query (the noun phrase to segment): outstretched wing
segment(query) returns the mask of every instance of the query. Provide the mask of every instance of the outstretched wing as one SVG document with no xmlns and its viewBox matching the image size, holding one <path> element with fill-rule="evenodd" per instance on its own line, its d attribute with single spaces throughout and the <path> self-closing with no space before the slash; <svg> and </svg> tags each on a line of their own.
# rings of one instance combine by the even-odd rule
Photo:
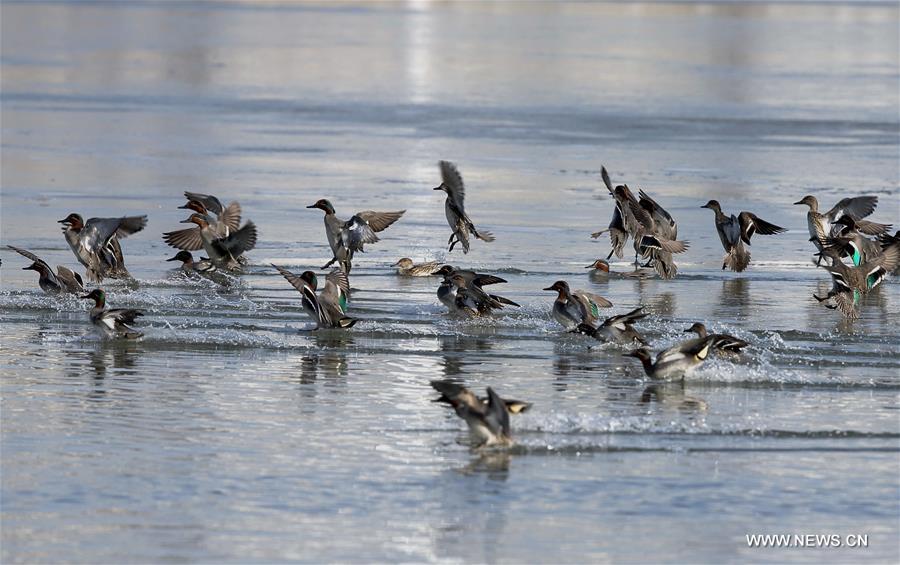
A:
<svg viewBox="0 0 900 565">
<path fill-rule="evenodd" d="M 650 212 L 654 220 L 655 226 L 659 233 L 668 239 L 677 239 L 677 227 L 674 218 L 663 208 L 655 201 L 646 194 L 643 190 L 639 190 L 639 204 Z"/>
<path fill-rule="evenodd" d="M 36 263 L 41 264 L 50 270 L 49 266 L 47 263 L 31 252 L 24 249 L 19 248 L 9 245 L 7 245 L 8 248 L 31 260 Z"/>
<path fill-rule="evenodd" d="M 875 236 L 880 235 L 890 230 L 892 226 L 891 224 L 885 224 L 864 220 L 857 220 L 855 223 L 856 229 L 863 234 Z"/>
<path fill-rule="evenodd" d="M 240 204 L 236 201 L 230 203 L 221 213 L 217 213 L 220 222 L 224 223 L 230 231 L 239 230 L 242 212 Z"/>
<path fill-rule="evenodd" d="M 390 226 L 399 219 L 405 213 L 405 209 L 400 211 L 387 212 L 365 211 L 357 213 L 356 217 L 367 223 L 374 232 L 380 232 Z"/>
<path fill-rule="evenodd" d="M 273 264 L 271 265 L 294 287 L 297 291 L 302 293 L 304 288 L 308 288 L 309 284 L 299 276 L 277 265 Z"/>
<path fill-rule="evenodd" d="M 349 280 L 347 273 L 340 269 L 333 269 L 326 277 L 326 282 L 330 282 L 339 288 L 344 293 L 349 293 L 350 289 Z"/>
<path fill-rule="evenodd" d="M 255 247 L 257 240 L 257 230 L 255 225 L 252 221 L 248 221 L 242 228 L 232 233 L 225 239 L 219 241 L 235 258 L 246 252 L 251 250 Z"/>
<path fill-rule="evenodd" d="M 494 434 L 509 437 L 510 433 L 509 414 L 505 402 L 491 387 L 487 387 L 488 402 L 484 415 L 484 419 L 487 426 Z"/>
<path fill-rule="evenodd" d="M 649 249 L 658 249 L 675 254 L 684 252 L 689 246 L 689 242 L 683 241 L 676 241 L 648 235 L 644 235 L 641 240 L 640 245 L 642 253 Z"/>
<path fill-rule="evenodd" d="M 751 237 L 757 232 L 763 235 L 772 235 L 785 232 L 786 229 L 763 220 L 759 218 L 753 213 L 743 211 L 738 215 L 741 231 L 741 238 L 745 243 L 750 244 Z"/>
<path fill-rule="evenodd" d="M 91 218 L 86 221 L 84 230 L 95 230 L 99 241 L 105 243 L 114 235 L 120 238 L 123 238 L 144 228 L 147 222 L 147 215 L 140 216 L 113 218 Z"/>
<path fill-rule="evenodd" d="M 201 235 L 201 231 L 199 227 L 195 227 L 163 233 L 163 240 L 170 246 L 179 249 L 191 251 L 199 250 L 203 248 L 203 244 Z"/>
<path fill-rule="evenodd" d="M 57 279 L 60 280 L 69 292 L 80 292 L 84 290 L 84 284 L 82 278 L 78 273 L 63 266 L 57 266 Z"/>
<path fill-rule="evenodd" d="M 185 191 L 184 195 L 187 200 L 194 200 L 199 202 L 208 210 L 217 216 L 221 216 L 223 212 L 223 206 L 219 200 L 219 199 L 214 196 L 210 195 Z M 238 229 L 236 225 L 234 229 Z"/>
<path fill-rule="evenodd" d="M 488 274 L 476 274 L 472 279 L 473 283 L 478 286 L 485 286 L 489 285 L 503 283 L 508 282 L 503 278 Z"/>
<path fill-rule="evenodd" d="M 464 212 L 465 187 L 461 176 L 457 168 L 453 163 L 446 161 L 440 161 L 439 164 L 442 177 L 442 181 L 448 192 L 448 195 L 451 201 L 462 214 Z"/>
<path fill-rule="evenodd" d="M 341 238 L 343 246 L 353 251 L 363 251 L 363 244 L 370 244 L 379 241 L 379 239 L 372 227 L 362 218 L 358 215 L 354 215 L 351 219 L 344 223 L 341 230 Z"/>
<path fill-rule="evenodd" d="M 845 214 L 851 216 L 854 220 L 858 220 L 871 214 L 877 206 L 878 200 L 878 196 L 861 196 L 857 197 L 845 198 L 841 200 L 830 210 L 824 214 L 832 222 L 836 219 Z"/>
</svg>

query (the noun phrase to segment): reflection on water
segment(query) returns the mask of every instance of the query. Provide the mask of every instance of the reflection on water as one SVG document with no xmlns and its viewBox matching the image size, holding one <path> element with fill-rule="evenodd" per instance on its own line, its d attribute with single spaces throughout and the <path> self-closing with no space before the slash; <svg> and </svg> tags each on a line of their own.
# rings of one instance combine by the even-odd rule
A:
<svg viewBox="0 0 900 565">
<path fill-rule="evenodd" d="M 675 409 L 685 412 L 706 412 L 709 407 L 707 403 L 704 399 L 698 397 L 686 395 L 684 381 L 679 382 L 663 383 L 654 383 L 644 388 L 640 398 L 639 404 L 643 404 L 656 403 L 665 408 Z"/>
</svg>

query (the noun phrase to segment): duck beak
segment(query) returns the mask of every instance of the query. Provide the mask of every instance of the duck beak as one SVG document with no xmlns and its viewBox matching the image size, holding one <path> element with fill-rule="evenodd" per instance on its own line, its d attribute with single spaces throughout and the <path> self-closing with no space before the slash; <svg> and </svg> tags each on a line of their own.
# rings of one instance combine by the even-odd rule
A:
<svg viewBox="0 0 900 565">
<path fill-rule="evenodd" d="M 81 299 L 88 299 L 93 298 L 89 293 L 88 295 L 80 296 L 78 297 Z"/>
<path fill-rule="evenodd" d="M 178 209 L 191 209 L 189 204 L 185 204 L 185 205 L 178 207 Z"/>
<path fill-rule="evenodd" d="M 541 290 L 548 291 L 552 291 L 557 290 L 552 286 L 543 289 Z"/>
<path fill-rule="evenodd" d="M 67 218 L 57 221 L 57 223 L 69 225 L 71 223 L 69 219 Z"/>
<path fill-rule="evenodd" d="M 193 223 L 191 219 L 189 218 L 185 220 L 184 220 L 178 223 L 184 223 L 182 224 L 189 223 Z"/>
<path fill-rule="evenodd" d="M 700 207 L 706 209 L 710 208 L 709 205 L 703 205 Z"/>
<path fill-rule="evenodd" d="M 803 201 L 799 201 L 794 203 L 793 204 L 793 205 L 797 205 L 804 204 L 804 202 Z"/>
<path fill-rule="evenodd" d="M 685 330 L 684 328 L 683 333 L 688 333 L 692 332 L 692 329 L 690 328 L 686 329 Z"/>
<path fill-rule="evenodd" d="M 401 261 L 398 261 L 391 266 L 396 267 L 400 265 Z"/>
<path fill-rule="evenodd" d="M 175 261 L 179 260 L 178 259 L 177 257 L 173 257 L 168 259 L 167 258 L 166 262 Z"/>
<path fill-rule="evenodd" d="M 29 265 L 31 266 L 23 267 L 22 270 L 37 270 L 34 265 Z"/>
<path fill-rule="evenodd" d="M 313 205 L 306 206 L 306 208 L 311 209 L 318 208 L 318 206 L 317 204 L 313 204 Z"/>
<path fill-rule="evenodd" d="M 588 269 L 595 268 L 595 264 L 590 264 L 592 265 L 589 265 L 583 268 Z"/>
<path fill-rule="evenodd" d="M 443 190 L 443 185 L 435 187 L 434 186 L 433 190 Z"/>
</svg>

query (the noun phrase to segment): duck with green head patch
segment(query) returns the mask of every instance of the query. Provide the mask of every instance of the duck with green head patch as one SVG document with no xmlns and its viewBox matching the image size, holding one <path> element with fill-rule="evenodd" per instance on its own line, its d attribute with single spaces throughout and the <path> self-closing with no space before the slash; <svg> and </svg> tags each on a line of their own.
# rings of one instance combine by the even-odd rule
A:
<svg viewBox="0 0 900 565">
<path fill-rule="evenodd" d="M 129 326 L 139 317 L 143 316 L 143 312 L 136 309 L 106 309 L 106 293 L 100 289 L 95 289 L 90 293 L 79 298 L 94 300 L 94 305 L 90 311 L 90 321 L 107 337 L 114 338 L 135 339 L 140 337 L 144 334 L 133 329 Z"/>
<path fill-rule="evenodd" d="M 352 327 L 358 320 L 345 316 L 349 302 L 349 281 L 346 273 L 339 269 L 332 270 L 326 277 L 326 283 L 319 295 L 316 295 L 318 279 L 315 273 L 311 271 L 305 271 L 300 276 L 276 265 L 272 266 L 302 295 L 301 304 L 305 312 L 316 324 L 317 329 L 337 328 L 343 329 Z"/>
<path fill-rule="evenodd" d="M 552 317 L 568 331 L 575 330 L 581 323 L 596 328 L 600 314 L 600 308 L 609 308 L 613 305 L 610 301 L 599 295 L 580 290 L 571 290 L 567 282 L 561 280 L 542 290 L 558 292 L 551 310 Z"/>
</svg>

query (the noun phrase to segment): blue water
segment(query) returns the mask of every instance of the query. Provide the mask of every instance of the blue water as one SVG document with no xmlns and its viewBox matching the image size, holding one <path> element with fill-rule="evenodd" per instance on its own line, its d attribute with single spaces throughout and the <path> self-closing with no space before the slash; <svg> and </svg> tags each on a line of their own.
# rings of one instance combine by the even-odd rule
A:
<svg viewBox="0 0 900 565">
<path fill-rule="evenodd" d="M 878 194 L 875 220 L 900 224 L 898 7 L 890 3 L 408 3 L 374 4 L 4 2 L 0 11 L 0 190 L 0 240 L 30 249 L 53 265 L 77 266 L 54 222 L 73 211 L 89 216 L 149 214 L 148 228 L 122 242 L 136 284 L 106 286 L 110 305 L 144 309 L 142 341 L 117 344 L 94 335 L 82 300 L 44 297 L 21 256 L 4 250 L 0 275 L 0 503 L 3 562 L 365 562 L 376 561 L 569 562 L 900 561 L 900 317 L 896 279 L 866 298 L 859 320 L 849 322 L 811 298 L 831 287 L 827 274 L 812 265 L 804 209 L 791 204 L 810 193 L 828 207 L 846 195 Z M 560 279 L 611 299 L 614 314 L 642 305 L 653 314 L 640 324 L 655 351 L 684 338 L 682 330 L 697 320 L 751 343 L 740 361 L 712 360 L 682 385 L 652 385 L 624 349 L 565 334 L 549 315 L 553 294 L 539 290 Z M 320 267 L 329 257 L 319 211 L 304 208 L 325 196 L 343 217 L 364 209 L 408 211 L 354 263 L 350 314 L 361 321 L 346 333 L 310 332 L 296 292 L 269 266 L 274 262 L 298 271 Z M 613 207 L 598 175 L 602 164 L 618 182 L 645 189 L 679 219 L 679 237 L 691 241 L 673 281 L 589 276 L 583 266 L 608 253 L 608 240 L 589 237 L 608 223 Z M 239 201 L 261 234 L 241 282 L 227 289 L 178 277 L 160 233 L 179 228 L 183 189 Z M 517 446 L 506 454 L 469 450 L 463 422 L 436 403 L 428 380 L 448 377 L 534 403 L 530 411 L 511 419 Z M 488 319 L 451 319 L 435 297 L 436 279 L 398 279 L 389 266 L 402 256 L 440 260 L 497 274 L 510 281 L 496 291 L 523 305 Z M 740 275 L 720 270 L 722 253 L 710 212 L 699 207 L 712 197 L 730 214 L 746 209 L 790 230 L 780 236 L 754 238 L 752 268 Z M 449 256 L 437 160 L 455 160 L 466 180 L 468 212 L 498 239 Z M 868 534 L 867 549 L 750 549 L 746 534 Z M 627 254 L 612 270 L 628 271 Z"/>
</svg>

